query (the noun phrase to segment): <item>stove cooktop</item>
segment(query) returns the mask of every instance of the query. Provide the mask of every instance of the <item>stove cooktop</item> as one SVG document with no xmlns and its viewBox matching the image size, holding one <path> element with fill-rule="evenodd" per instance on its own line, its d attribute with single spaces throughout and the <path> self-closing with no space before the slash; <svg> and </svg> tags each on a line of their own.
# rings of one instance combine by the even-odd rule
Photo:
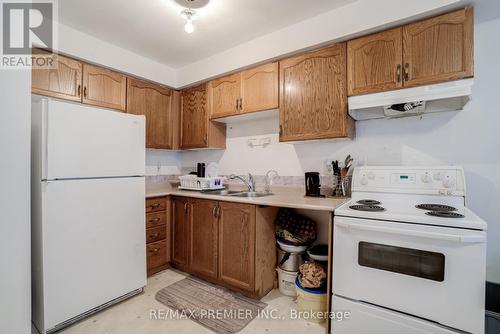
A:
<svg viewBox="0 0 500 334">
<path fill-rule="evenodd" d="M 356 203 L 363 205 L 380 205 L 381 203 L 381 202 L 376 200 L 370 199 L 361 199 L 363 200 L 358 200 Z"/>
<path fill-rule="evenodd" d="M 418 196 L 412 197 L 387 197 L 381 196 L 377 199 L 366 197 L 354 198 L 337 209 L 334 214 L 337 216 L 399 222 L 405 222 L 419 224 L 485 230 L 486 226 L 485 222 L 468 209 L 456 201 L 450 201 L 441 203 L 437 202 L 436 198 L 430 198 Z"/>
<path fill-rule="evenodd" d="M 372 205 L 362 204 L 360 205 L 351 205 L 350 208 L 354 210 L 372 212 L 376 212 L 385 211 L 385 208 L 382 207 L 377 205 Z"/>
<path fill-rule="evenodd" d="M 443 218 L 465 218 L 465 215 L 454 212 L 448 211 L 430 211 L 425 213 L 425 214 L 431 216 Z"/>
<path fill-rule="evenodd" d="M 447 212 L 456 211 L 458 210 L 454 207 L 448 205 L 440 204 L 419 204 L 415 206 L 416 208 L 425 210 L 430 211 L 445 211 Z"/>
</svg>

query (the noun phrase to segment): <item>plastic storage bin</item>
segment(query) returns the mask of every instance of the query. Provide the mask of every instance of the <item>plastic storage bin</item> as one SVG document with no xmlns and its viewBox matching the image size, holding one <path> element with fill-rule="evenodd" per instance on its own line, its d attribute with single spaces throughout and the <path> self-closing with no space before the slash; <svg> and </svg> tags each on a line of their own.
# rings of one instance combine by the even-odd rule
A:
<svg viewBox="0 0 500 334">
<path fill-rule="evenodd" d="M 283 270 L 278 267 L 277 266 L 276 270 L 278 273 L 278 284 L 279 290 L 282 294 L 293 297 L 297 296 L 297 294 L 295 286 L 295 281 L 297 277 L 297 272 L 291 272 Z"/>
<path fill-rule="evenodd" d="M 204 178 L 198 177 L 194 175 L 185 175 L 179 177 L 180 183 L 180 189 L 197 190 L 223 189 L 224 185 L 225 177 L 208 177 Z"/>
<path fill-rule="evenodd" d="M 326 320 L 327 302 L 327 291 L 321 290 L 316 290 L 304 288 L 301 285 L 297 277 L 295 280 L 295 286 L 297 294 L 297 308 L 304 313 L 301 317 L 305 320 L 312 322 L 323 322 Z"/>
</svg>

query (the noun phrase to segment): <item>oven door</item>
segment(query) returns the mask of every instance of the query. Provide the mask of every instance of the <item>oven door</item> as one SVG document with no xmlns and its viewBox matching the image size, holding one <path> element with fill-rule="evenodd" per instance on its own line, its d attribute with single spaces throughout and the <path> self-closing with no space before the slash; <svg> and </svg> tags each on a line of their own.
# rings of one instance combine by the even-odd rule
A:
<svg viewBox="0 0 500 334">
<path fill-rule="evenodd" d="M 335 295 L 376 305 L 433 321 L 454 328 L 473 333 L 484 333 L 484 305 L 486 234 L 482 231 L 448 228 L 424 225 L 340 217 L 335 217 L 334 226 L 334 260 L 333 291 Z"/>
</svg>

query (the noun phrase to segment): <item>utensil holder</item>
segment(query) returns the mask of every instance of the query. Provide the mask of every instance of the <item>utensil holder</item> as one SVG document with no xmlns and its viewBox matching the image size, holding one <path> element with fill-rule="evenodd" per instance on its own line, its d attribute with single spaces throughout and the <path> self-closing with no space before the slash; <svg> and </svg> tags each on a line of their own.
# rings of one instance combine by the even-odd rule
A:
<svg viewBox="0 0 500 334">
<path fill-rule="evenodd" d="M 349 176 L 333 176 L 332 185 L 333 190 L 332 192 L 332 196 L 337 197 L 350 197 L 351 195 L 352 175 L 347 175 Z"/>
</svg>

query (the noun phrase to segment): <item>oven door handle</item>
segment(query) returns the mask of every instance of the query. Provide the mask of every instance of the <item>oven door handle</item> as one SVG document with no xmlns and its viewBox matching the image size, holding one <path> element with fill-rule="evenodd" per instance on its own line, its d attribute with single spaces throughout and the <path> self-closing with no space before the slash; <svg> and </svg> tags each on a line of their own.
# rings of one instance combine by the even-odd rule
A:
<svg viewBox="0 0 500 334">
<path fill-rule="evenodd" d="M 432 239 L 435 239 L 460 243 L 482 243 L 486 242 L 486 237 L 484 234 L 464 235 L 457 235 L 441 233 L 423 232 L 425 231 L 406 230 L 393 228 L 383 227 L 375 227 L 355 224 L 351 224 L 340 222 L 336 222 L 335 225 L 336 226 L 349 230 L 351 229 L 376 232 L 409 236 Z"/>
</svg>

